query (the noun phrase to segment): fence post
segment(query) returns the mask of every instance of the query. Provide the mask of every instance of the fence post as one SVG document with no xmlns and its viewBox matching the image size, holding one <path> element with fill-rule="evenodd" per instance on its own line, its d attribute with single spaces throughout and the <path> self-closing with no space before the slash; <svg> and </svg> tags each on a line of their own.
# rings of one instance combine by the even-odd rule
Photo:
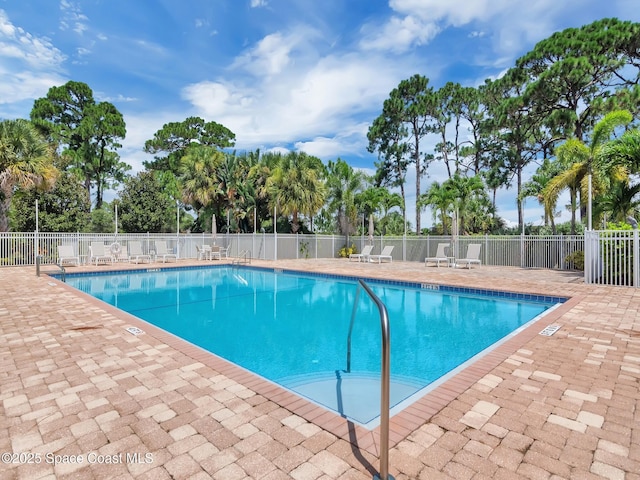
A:
<svg viewBox="0 0 640 480">
<path fill-rule="evenodd" d="M 587 229 L 584 233 L 584 249 L 583 247 L 584 255 L 584 284 L 591 284 L 591 254 L 592 256 L 591 250 L 590 233 Z"/>
<path fill-rule="evenodd" d="M 406 261 L 406 232 L 403 236 L 403 261 Z"/>
<path fill-rule="evenodd" d="M 639 243 L 639 239 L 638 230 L 637 228 L 633 230 L 633 286 L 637 288 L 639 286 L 640 272 Z"/>
</svg>

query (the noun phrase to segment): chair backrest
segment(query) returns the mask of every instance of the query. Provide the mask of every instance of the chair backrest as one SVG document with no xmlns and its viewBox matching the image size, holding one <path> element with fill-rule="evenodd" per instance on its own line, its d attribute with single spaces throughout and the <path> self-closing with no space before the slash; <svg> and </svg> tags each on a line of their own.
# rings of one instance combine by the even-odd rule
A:
<svg viewBox="0 0 640 480">
<path fill-rule="evenodd" d="M 222 247 L 218 246 L 215 245 L 210 247 L 210 251 L 213 253 L 220 253 L 220 248 Z"/>
<path fill-rule="evenodd" d="M 130 256 L 131 255 L 143 255 L 142 246 L 141 248 L 141 243 L 137 241 L 131 241 L 128 243 L 129 249 Z"/>
<path fill-rule="evenodd" d="M 167 246 L 165 241 L 155 241 L 155 244 L 156 254 L 160 255 L 164 255 L 168 253 Z"/>
<path fill-rule="evenodd" d="M 436 250 L 435 258 L 446 258 L 448 253 L 449 245 L 448 243 L 439 243 L 437 247 L 437 252 Z"/>
<path fill-rule="evenodd" d="M 91 242 L 91 252 L 93 256 L 104 256 L 106 255 L 105 244 L 102 242 Z"/>
<path fill-rule="evenodd" d="M 385 246 L 380 255 L 383 256 L 390 256 L 394 248 L 394 246 Z"/>
<path fill-rule="evenodd" d="M 370 255 L 373 248 L 373 245 L 366 245 L 362 250 L 361 254 L 364 255 Z"/>
<path fill-rule="evenodd" d="M 57 250 L 58 248 L 58 256 L 62 258 L 63 257 L 75 257 L 73 246 L 69 245 L 58 245 Z"/>
<path fill-rule="evenodd" d="M 479 259 L 481 247 L 481 244 L 469 244 L 468 246 L 466 258 L 469 259 Z"/>
</svg>

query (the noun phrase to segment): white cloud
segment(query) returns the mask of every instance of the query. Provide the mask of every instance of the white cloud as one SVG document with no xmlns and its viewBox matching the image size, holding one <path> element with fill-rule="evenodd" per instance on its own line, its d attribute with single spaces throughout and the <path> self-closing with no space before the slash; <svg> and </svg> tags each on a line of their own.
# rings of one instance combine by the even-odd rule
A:
<svg viewBox="0 0 640 480">
<path fill-rule="evenodd" d="M 211 80 L 188 85 L 181 93 L 195 108 L 197 114 L 225 125 L 235 133 L 239 141 L 239 147 L 250 148 L 271 142 L 308 142 L 312 139 L 342 135 L 351 135 L 354 128 L 360 128 L 361 139 L 366 132 L 354 118 L 361 113 L 370 113 L 373 118 L 385 98 L 406 72 L 406 66 L 401 66 L 383 57 L 351 53 L 327 56 L 314 60 L 318 55 L 312 52 L 310 56 L 297 51 L 288 62 L 281 62 L 281 70 L 273 68 L 270 75 L 257 75 L 247 79 L 237 78 L 233 81 Z M 309 149 L 328 148 L 328 139 L 306 144 Z M 243 62 L 235 61 L 235 68 Z M 240 58 L 245 59 L 248 54 L 243 54 Z M 248 52 L 256 52 L 255 47 Z"/>
<path fill-rule="evenodd" d="M 94 92 L 94 97 L 99 101 L 114 103 L 122 103 L 135 102 L 139 100 L 134 97 L 128 97 L 121 94 L 114 96 L 106 96 L 101 92 Z"/>
<path fill-rule="evenodd" d="M 394 16 L 384 25 L 381 27 L 377 25 L 367 25 L 362 29 L 363 38 L 360 43 L 360 47 L 365 50 L 386 50 L 400 53 L 406 51 L 414 46 L 427 44 L 431 40 L 438 34 L 440 30 L 436 24 L 432 22 L 422 20 L 414 16 L 409 15 L 402 18 Z"/>
<path fill-rule="evenodd" d="M 61 51 L 52 45 L 49 39 L 36 37 L 26 32 L 21 27 L 16 27 L 12 24 L 3 10 L 0 10 L 0 58 L 11 59 L 26 63 L 30 67 L 40 69 L 53 68 L 57 68 L 64 62 L 65 57 Z"/>
<path fill-rule="evenodd" d="M 266 36 L 253 48 L 237 59 L 232 66 L 232 68 L 242 67 L 255 75 L 274 75 L 279 73 L 289 64 L 290 60 L 289 55 L 295 43 L 295 38 L 286 38 L 279 33 L 275 33 Z"/>
<path fill-rule="evenodd" d="M 11 104 L 27 100 L 31 100 L 44 96 L 48 90 L 53 86 L 64 83 L 68 80 L 54 73 L 48 74 L 30 72 L 26 71 L 20 72 L 8 72 L 4 68 L 0 67 L 0 98 L 0 104 Z"/>
<path fill-rule="evenodd" d="M 60 9 L 62 12 L 62 18 L 60 22 L 60 29 L 64 31 L 65 30 L 71 29 L 78 34 L 81 35 L 90 28 L 87 26 L 88 17 L 82 13 L 80 6 L 76 3 L 71 2 L 67 0 L 62 0 L 60 3 Z"/>
<path fill-rule="evenodd" d="M 262 7 L 266 7 L 268 3 L 267 0 L 251 0 L 250 4 L 251 8 Z"/>
<path fill-rule="evenodd" d="M 511 5 L 521 3 L 521 1 L 507 0 L 475 0 L 472 2 L 465 0 L 390 0 L 389 5 L 395 11 L 402 14 L 410 15 L 414 15 L 422 19 L 433 21 L 443 21 L 449 25 L 458 26 L 466 24 L 474 20 L 485 20 L 495 13 L 503 10 Z"/>
<path fill-rule="evenodd" d="M 197 18 L 196 20 L 195 18 L 195 27 L 198 28 L 209 26 L 209 21 L 206 19 Z"/>
<path fill-rule="evenodd" d="M 50 87 L 64 83 L 67 79 L 63 76 L 62 65 L 66 58 L 61 51 L 54 47 L 48 39 L 34 36 L 13 25 L 4 11 L 0 9 L 0 103 L 3 107 L 0 116 L 7 118 L 25 115 L 16 111 L 25 107 L 28 112 L 31 108 L 30 104 L 34 99 L 45 95 Z"/>
</svg>

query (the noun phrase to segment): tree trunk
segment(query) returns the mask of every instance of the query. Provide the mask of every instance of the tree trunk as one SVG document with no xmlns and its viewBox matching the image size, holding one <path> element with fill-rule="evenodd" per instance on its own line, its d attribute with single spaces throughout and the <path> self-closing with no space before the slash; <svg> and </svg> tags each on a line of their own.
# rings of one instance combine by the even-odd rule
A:
<svg viewBox="0 0 640 480">
<path fill-rule="evenodd" d="M 419 149 L 419 142 L 416 135 L 415 146 L 415 151 L 414 156 L 416 168 L 416 232 L 419 237 L 421 234 L 420 210 L 417 206 L 417 202 L 420 197 L 421 171 Z M 406 219 L 403 227 L 407 228 L 406 227 Z"/>
<path fill-rule="evenodd" d="M 10 192 L 2 191 L 2 197 L 0 200 L 0 232 L 8 232 L 8 219 L 9 221 L 8 215 L 11 202 L 11 197 Z"/>
<path fill-rule="evenodd" d="M 518 212 L 519 226 L 521 232 L 524 225 L 524 221 L 523 202 L 520 197 L 522 186 L 522 169 L 520 166 L 517 170 L 517 196 Z"/>
</svg>

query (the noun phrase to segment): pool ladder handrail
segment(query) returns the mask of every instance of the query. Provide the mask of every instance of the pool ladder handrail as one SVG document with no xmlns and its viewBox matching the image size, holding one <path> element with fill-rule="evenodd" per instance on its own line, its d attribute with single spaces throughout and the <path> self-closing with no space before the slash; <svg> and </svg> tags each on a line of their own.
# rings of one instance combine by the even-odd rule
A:
<svg viewBox="0 0 640 480">
<path fill-rule="evenodd" d="M 373 476 L 374 480 L 394 480 L 394 477 L 388 473 L 389 461 L 389 419 L 390 397 L 390 333 L 388 313 L 385 305 L 363 280 L 359 278 L 350 322 L 347 343 L 347 372 L 351 372 L 351 337 L 361 289 L 364 289 L 377 307 L 380 315 L 381 329 L 381 401 L 380 424 L 380 462 L 379 473 Z"/>
<path fill-rule="evenodd" d="M 250 250 L 242 250 L 238 255 L 232 262 L 233 265 L 239 265 L 242 259 L 244 262 L 241 262 L 247 264 L 248 262 L 250 265 L 252 256 Z"/>
<path fill-rule="evenodd" d="M 42 260 L 42 256 L 37 254 L 36 259 L 36 276 L 40 277 L 41 268 Z M 61 280 L 62 282 L 66 282 L 66 272 L 65 267 L 61 265 L 56 263 L 51 265 L 58 267 L 60 269 L 61 273 Z"/>
</svg>

